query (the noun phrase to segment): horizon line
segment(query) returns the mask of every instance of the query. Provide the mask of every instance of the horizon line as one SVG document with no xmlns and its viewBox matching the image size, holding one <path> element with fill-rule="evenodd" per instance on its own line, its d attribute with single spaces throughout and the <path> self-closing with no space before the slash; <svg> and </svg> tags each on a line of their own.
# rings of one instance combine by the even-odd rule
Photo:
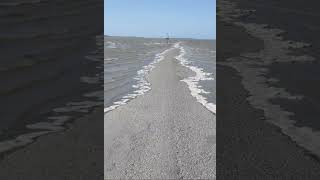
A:
<svg viewBox="0 0 320 180">
<path fill-rule="evenodd" d="M 104 36 L 115 37 L 126 37 L 141 38 L 151 38 L 162 39 L 166 37 L 155 37 L 147 36 L 149 37 L 137 36 L 130 36 L 116 35 L 112 35 L 104 34 Z M 169 38 L 174 39 L 188 39 L 203 40 L 216 40 L 216 38 L 199 38 L 183 37 L 173 37 L 175 36 Z"/>
</svg>

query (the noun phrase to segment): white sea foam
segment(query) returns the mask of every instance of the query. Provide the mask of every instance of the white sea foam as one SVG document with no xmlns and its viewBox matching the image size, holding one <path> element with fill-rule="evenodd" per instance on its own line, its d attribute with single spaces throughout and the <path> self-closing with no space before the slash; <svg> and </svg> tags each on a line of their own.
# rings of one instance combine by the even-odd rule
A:
<svg viewBox="0 0 320 180">
<path fill-rule="evenodd" d="M 104 61 L 114 61 L 120 59 L 118 58 L 104 58 Z"/>
<path fill-rule="evenodd" d="M 109 41 L 106 42 L 107 45 L 104 47 L 112 49 L 117 48 L 116 43 Z"/>
<path fill-rule="evenodd" d="M 163 45 L 166 43 L 155 42 L 152 42 L 148 43 L 144 43 L 144 45 L 149 46 L 159 45 Z"/>
<path fill-rule="evenodd" d="M 99 83 L 100 77 L 95 76 L 97 77 L 91 77 L 85 76 L 80 78 L 82 82 L 84 82 L 90 84 L 95 84 Z"/>
<path fill-rule="evenodd" d="M 200 94 L 204 94 L 211 93 L 201 89 L 200 85 L 199 84 L 200 81 L 213 80 L 215 78 L 211 77 L 212 73 L 208 73 L 203 70 L 203 68 L 201 68 L 194 66 L 190 65 L 190 62 L 185 58 L 184 57 L 186 53 L 185 49 L 181 46 L 181 42 L 175 44 L 174 47 L 180 50 L 180 53 L 176 58 L 181 64 L 182 65 L 188 68 L 193 71 L 197 75 L 189 77 L 182 80 L 183 82 L 187 83 L 188 86 L 191 92 L 191 95 L 196 98 L 198 102 L 204 106 L 210 111 L 215 114 L 216 114 L 216 104 L 208 102 L 206 98 Z"/>
<path fill-rule="evenodd" d="M 148 65 L 144 66 L 141 70 L 137 71 L 137 73 L 136 77 L 133 78 L 136 80 L 137 80 L 137 84 L 136 84 L 132 86 L 135 90 L 136 89 L 133 93 L 128 94 L 122 97 L 119 101 L 113 102 L 113 104 L 111 106 L 104 108 L 104 112 L 106 113 L 113 110 L 122 105 L 128 104 L 127 103 L 128 101 L 137 97 L 144 94 L 150 90 L 151 90 L 150 84 L 146 79 L 146 75 L 150 73 L 155 67 L 156 64 L 164 59 L 164 55 L 173 48 L 173 47 L 155 55 L 155 59 Z"/>
<path fill-rule="evenodd" d="M 34 132 L 21 135 L 20 135 L 14 139 L 13 140 L 9 140 L 0 142 L 0 153 L 6 152 L 15 148 L 16 148 L 27 145 L 33 142 L 35 138 L 39 137 L 46 134 L 50 133 L 52 131 L 42 131 L 40 132 Z"/>
</svg>

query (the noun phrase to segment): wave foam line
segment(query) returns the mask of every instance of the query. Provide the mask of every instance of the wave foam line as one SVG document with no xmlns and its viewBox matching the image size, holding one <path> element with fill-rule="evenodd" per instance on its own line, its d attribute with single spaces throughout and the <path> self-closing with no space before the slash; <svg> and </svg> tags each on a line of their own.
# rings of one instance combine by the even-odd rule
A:
<svg viewBox="0 0 320 180">
<path fill-rule="evenodd" d="M 211 93 L 204 90 L 198 85 L 200 81 L 210 80 L 214 80 L 214 77 L 209 77 L 213 74 L 212 73 L 208 73 L 203 70 L 203 68 L 200 68 L 195 66 L 191 66 L 189 61 L 185 58 L 184 57 L 186 53 L 185 49 L 179 44 L 181 43 L 177 43 L 173 46 L 181 51 L 179 55 L 175 57 L 179 61 L 181 65 L 188 68 L 193 71 L 197 75 L 189 77 L 182 80 L 181 81 L 185 82 L 188 86 L 191 92 L 191 95 L 197 99 L 197 101 L 213 113 L 216 114 L 216 104 L 212 103 L 209 103 L 206 98 L 200 94 L 206 94 Z"/>
<path fill-rule="evenodd" d="M 132 87 L 136 90 L 131 93 L 124 96 L 118 101 L 114 102 L 113 103 L 112 105 L 106 108 L 104 108 L 104 113 L 106 113 L 115 109 L 122 105 L 126 105 L 125 104 L 132 99 L 136 98 L 136 97 L 144 94 L 150 90 L 151 90 L 150 84 L 146 79 L 146 75 L 150 73 L 155 67 L 156 64 L 164 59 L 164 55 L 169 51 L 173 49 L 175 47 L 170 47 L 172 48 L 167 49 L 164 51 L 155 55 L 155 59 L 149 64 L 143 67 L 141 70 L 137 71 L 137 73 L 136 77 L 133 78 L 136 80 L 137 80 L 137 84 L 133 85 Z"/>
</svg>

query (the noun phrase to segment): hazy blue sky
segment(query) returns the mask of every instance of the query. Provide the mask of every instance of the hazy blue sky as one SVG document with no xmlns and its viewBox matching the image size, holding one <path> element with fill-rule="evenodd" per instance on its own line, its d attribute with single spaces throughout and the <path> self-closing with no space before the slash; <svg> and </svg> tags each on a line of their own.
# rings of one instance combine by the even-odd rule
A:
<svg viewBox="0 0 320 180">
<path fill-rule="evenodd" d="M 179 37 L 209 39 L 216 39 L 216 0 L 104 0 L 104 33 L 108 35 L 123 36 L 157 37 L 164 37 L 168 32 L 170 36 Z"/>
</svg>

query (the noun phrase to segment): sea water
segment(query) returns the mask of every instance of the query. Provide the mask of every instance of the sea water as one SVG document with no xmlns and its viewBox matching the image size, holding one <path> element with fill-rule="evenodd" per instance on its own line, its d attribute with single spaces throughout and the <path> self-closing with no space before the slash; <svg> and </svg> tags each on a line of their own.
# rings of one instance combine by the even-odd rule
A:
<svg viewBox="0 0 320 180">
<path fill-rule="evenodd" d="M 181 52 L 175 59 L 195 74 L 192 76 L 186 76 L 182 81 L 188 84 L 191 95 L 195 97 L 197 101 L 206 107 L 210 111 L 215 113 L 216 105 L 215 84 L 216 60 L 215 41 L 211 40 L 194 40 L 178 39 L 172 40 L 168 45 L 164 39 L 134 38 L 136 37 L 104 37 L 104 102 L 105 112 L 108 112 L 118 107 L 127 103 L 132 99 L 147 92 L 151 89 L 150 83 L 146 80 L 146 76 L 164 56 L 162 56 L 168 49 L 175 48 Z"/>
<path fill-rule="evenodd" d="M 132 99 L 150 90 L 150 83 L 146 79 L 146 74 L 150 72 L 154 68 L 154 64 L 162 59 L 161 53 L 172 46 L 166 43 L 163 39 L 152 39 L 128 37 L 105 37 L 104 54 L 104 102 L 105 112 L 111 111 L 121 105 L 125 104 Z"/>
</svg>

